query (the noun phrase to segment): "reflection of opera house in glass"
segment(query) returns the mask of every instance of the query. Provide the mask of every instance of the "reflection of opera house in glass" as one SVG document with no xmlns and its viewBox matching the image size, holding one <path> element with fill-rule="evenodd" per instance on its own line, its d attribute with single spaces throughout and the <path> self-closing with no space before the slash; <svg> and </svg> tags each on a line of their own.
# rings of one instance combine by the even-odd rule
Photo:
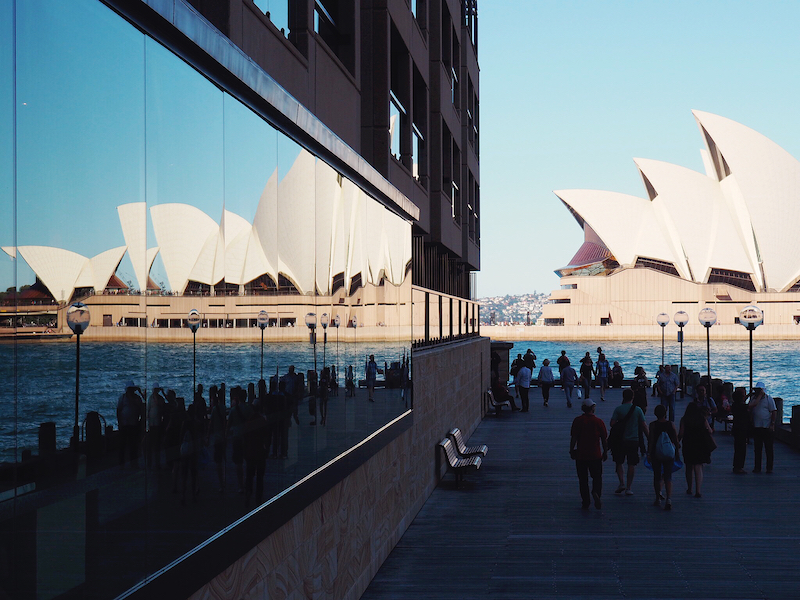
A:
<svg viewBox="0 0 800 600">
<path fill-rule="evenodd" d="M 143 201 L 116 207 L 126 244 L 88 259 L 65 249 L 40 246 L 3 247 L 10 256 L 17 254 L 35 271 L 38 281 L 62 307 L 58 312 L 63 321 L 63 304 L 80 297 L 92 308 L 93 327 L 88 332 L 88 339 L 143 339 L 145 326 L 150 340 L 186 340 L 185 315 L 191 307 L 200 307 L 206 331 L 202 339 L 215 341 L 252 339 L 258 311 L 266 307 L 270 315 L 270 327 L 290 329 L 268 332 L 268 339 L 304 339 L 302 319 L 309 306 L 325 306 L 347 326 L 359 323 L 362 339 L 408 339 L 411 311 L 386 310 L 386 306 L 410 305 L 411 224 L 370 197 L 354 183 L 303 149 L 280 181 L 277 168 L 268 179 L 256 205 L 253 223 L 224 208 L 219 224 L 197 207 L 176 203 L 155 204 L 149 208 L 156 245 L 147 249 L 147 205 Z M 132 295 L 114 274 L 126 251 L 131 258 L 138 288 Z M 157 254 L 162 261 L 171 292 L 159 289 L 149 275 Z M 374 327 L 386 328 L 374 334 Z M 149 290 L 140 297 L 139 290 Z"/>
<path fill-rule="evenodd" d="M 768 138 L 736 122 L 709 113 L 693 111 L 706 146 L 702 152 L 706 174 L 656 160 L 635 158 L 647 195 L 641 198 L 612 192 L 591 190 L 563 190 L 555 192 L 584 231 L 584 242 L 568 265 L 556 271 L 561 278 L 561 289 L 554 291 L 542 314 L 545 330 L 549 338 L 655 338 L 661 334 L 655 323 L 656 314 L 685 310 L 690 316 L 686 332 L 688 337 L 705 338 L 705 333 L 697 318 L 703 307 L 714 307 L 719 317 L 712 336 L 742 338 L 747 334 L 737 323 L 741 308 L 752 303 L 764 303 L 765 320 L 760 336 L 797 337 L 800 316 L 800 266 L 795 249 L 800 213 L 800 163 Z"/>
</svg>

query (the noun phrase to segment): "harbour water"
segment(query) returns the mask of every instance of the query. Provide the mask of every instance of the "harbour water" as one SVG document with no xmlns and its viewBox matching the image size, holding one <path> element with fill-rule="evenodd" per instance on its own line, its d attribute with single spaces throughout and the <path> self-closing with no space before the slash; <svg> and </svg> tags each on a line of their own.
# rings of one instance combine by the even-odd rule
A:
<svg viewBox="0 0 800 600">
<path fill-rule="evenodd" d="M 549 358 L 555 370 L 556 360 L 565 349 L 574 367 L 588 350 L 593 361 L 597 360 L 598 344 L 602 347 L 607 359 L 612 366 L 614 361 L 619 361 L 626 378 L 632 378 L 635 367 L 641 365 L 646 370 L 648 377 L 653 378 L 661 361 L 661 344 L 652 342 L 616 342 L 590 343 L 588 342 L 516 342 L 511 351 L 511 359 L 531 348 L 537 356 L 537 371 L 544 359 Z M 760 341 L 753 339 L 753 382 L 764 381 L 768 394 L 784 399 L 784 421 L 788 422 L 791 415 L 791 405 L 800 404 L 800 356 L 797 342 L 781 341 Z M 745 341 L 722 341 L 716 342 L 712 340 L 710 346 L 711 377 L 731 382 L 736 386 L 749 387 L 749 343 Z M 704 375 L 707 373 L 707 347 L 705 341 L 691 341 L 683 343 L 683 365 Z M 664 359 L 667 364 L 680 365 L 680 344 L 673 340 L 665 340 Z"/>
<path fill-rule="evenodd" d="M 0 462 L 14 460 L 25 449 L 37 450 L 39 424 L 49 421 L 56 422 L 58 447 L 68 446 L 74 420 L 75 380 L 75 343 L 0 345 L 0 456 Z M 178 395 L 190 400 L 192 385 L 192 344 L 86 343 L 81 345 L 80 418 L 81 423 L 89 410 L 99 412 L 109 425 L 116 426 L 115 404 L 128 379 L 145 389 L 157 381 L 166 389 L 175 389 Z M 764 381 L 769 393 L 784 400 L 784 420 L 789 421 L 792 405 L 800 404 L 800 356 L 795 342 L 755 340 L 753 349 L 754 381 Z M 197 344 L 197 381 L 206 387 L 224 382 L 228 388 L 256 381 L 260 374 L 260 344 L 209 344 Z M 340 386 L 344 384 L 344 367 L 352 363 L 356 378 L 363 378 L 366 357 L 373 352 L 379 364 L 400 360 L 407 348 L 400 344 L 340 343 L 328 342 L 326 350 L 326 363 L 338 365 Z M 711 376 L 747 387 L 749 378 L 749 351 L 747 342 L 724 341 L 711 343 Z M 641 364 L 652 378 L 661 359 L 661 344 L 650 342 L 606 342 L 601 344 L 609 362 L 619 361 L 627 378 L 631 377 L 636 366 Z M 282 375 L 291 363 L 301 372 L 313 368 L 313 347 L 307 343 L 265 344 L 264 363 L 265 378 L 278 370 Z M 584 342 L 517 342 L 511 352 L 511 358 L 531 348 L 537 355 L 537 367 L 547 357 L 554 363 L 563 348 L 574 364 L 588 351 L 596 361 L 598 344 Z M 706 343 L 693 341 L 684 343 L 684 365 L 706 374 Z M 673 339 L 665 342 L 665 360 L 671 364 L 680 364 L 680 346 Z M 317 362 L 320 367 L 323 360 L 322 344 L 317 343 Z"/>
<path fill-rule="evenodd" d="M 74 343 L 0 344 L 0 462 L 17 460 L 25 448 L 37 453 L 39 425 L 44 422 L 56 422 L 57 447 L 68 447 L 74 422 L 76 349 Z M 98 411 L 108 424 L 117 428 L 116 402 L 130 379 L 144 391 L 156 382 L 165 389 L 174 389 L 177 395 L 191 402 L 193 379 L 193 344 L 167 343 L 160 344 L 85 342 L 81 344 L 79 422 L 82 423 L 89 411 Z M 260 378 L 261 344 L 225 343 L 203 343 L 196 346 L 197 384 L 203 384 L 207 403 L 209 386 L 224 382 L 228 390 L 237 385 L 244 387 Z M 360 342 L 347 344 L 330 341 L 325 346 L 317 341 L 317 365 L 320 370 L 324 361 L 337 366 L 339 384 L 343 387 L 346 365 L 353 365 L 355 379 L 363 378 L 367 356 L 374 354 L 380 367 L 386 362 L 399 361 L 410 348 L 401 344 Z M 264 344 L 264 377 L 286 372 L 289 365 L 295 365 L 297 371 L 304 373 L 314 367 L 314 350 L 310 343 Z"/>
</svg>

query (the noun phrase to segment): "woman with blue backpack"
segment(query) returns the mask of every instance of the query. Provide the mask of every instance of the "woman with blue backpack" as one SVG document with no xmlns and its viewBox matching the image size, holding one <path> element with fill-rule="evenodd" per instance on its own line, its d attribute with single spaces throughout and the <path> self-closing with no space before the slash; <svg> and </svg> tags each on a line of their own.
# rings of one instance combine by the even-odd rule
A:
<svg viewBox="0 0 800 600">
<path fill-rule="evenodd" d="M 666 406 L 658 404 L 653 411 L 657 419 L 651 423 L 649 429 L 648 458 L 653 468 L 655 497 L 654 506 L 660 506 L 662 495 L 662 479 L 666 489 L 666 495 L 664 510 L 671 510 L 672 476 L 674 462 L 678 455 L 678 438 L 674 423 L 668 420 Z"/>
</svg>

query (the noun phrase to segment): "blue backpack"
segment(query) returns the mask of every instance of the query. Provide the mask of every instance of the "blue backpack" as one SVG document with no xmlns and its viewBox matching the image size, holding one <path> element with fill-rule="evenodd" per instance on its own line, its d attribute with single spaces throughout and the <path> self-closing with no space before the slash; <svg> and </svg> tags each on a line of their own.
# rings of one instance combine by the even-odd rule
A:
<svg viewBox="0 0 800 600">
<path fill-rule="evenodd" d="M 675 447 L 671 440 L 669 435 L 666 431 L 662 431 L 656 443 L 654 452 L 655 458 L 661 461 L 667 461 L 674 460 L 675 456 Z"/>
</svg>

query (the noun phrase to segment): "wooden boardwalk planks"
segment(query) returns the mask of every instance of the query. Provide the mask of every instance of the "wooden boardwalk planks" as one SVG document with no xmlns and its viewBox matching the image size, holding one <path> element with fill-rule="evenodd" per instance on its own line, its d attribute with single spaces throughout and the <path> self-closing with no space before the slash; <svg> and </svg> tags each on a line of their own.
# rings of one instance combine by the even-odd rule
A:
<svg viewBox="0 0 800 600">
<path fill-rule="evenodd" d="M 776 442 L 774 474 L 732 475 L 733 444 L 729 433 L 716 432 L 719 447 L 706 467 L 702 499 L 687 496 L 683 468 L 675 474 L 672 512 L 653 507 L 652 473 L 639 464 L 633 487 L 634 497 L 614 496 L 617 480 L 611 460 L 604 464 L 603 509 L 582 510 L 574 464 L 568 454 L 570 425 L 580 408 L 567 409 L 560 390 L 553 390 L 549 408 L 543 408 L 539 391 L 531 390 L 531 412 L 485 419 L 467 443 L 488 443 L 490 451 L 479 472 L 468 475 L 458 491 L 450 475 L 439 485 L 362 596 L 365 600 L 409 598 L 468 599 L 499 598 L 800 598 L 800 501 L 800 454 Z M 621 402 L 620 390 L 613 390 L 602 404 L 596 391 L 597 414 L 608 424 L 613 408 Z M 654 398 L 649 398 L 648 423 L 653 419 Z M 752 471 L 753 453 L 749 445 L 746 467 Z M 682 414 L 688 399 L 677 403 L 676 414 Z"/>
</svg>

